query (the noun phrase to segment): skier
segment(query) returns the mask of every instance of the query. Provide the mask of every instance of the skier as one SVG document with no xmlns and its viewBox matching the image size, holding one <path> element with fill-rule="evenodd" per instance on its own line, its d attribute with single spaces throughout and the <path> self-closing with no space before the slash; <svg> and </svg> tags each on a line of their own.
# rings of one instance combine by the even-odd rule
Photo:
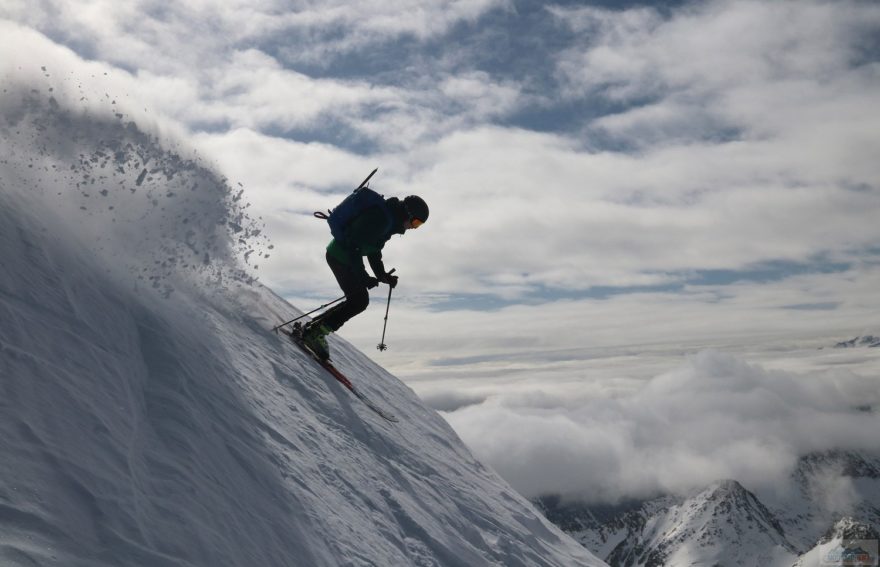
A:
<svg viewBox="0 0 880 567">
<path fill-rule="evenodd" d="M 370 302 L 368 290 L 378 286 L 379 282 L 386 283 L 393 288 L 397 285 L 398 277 L 385 271 L 382 259 L 382 249 L 393 234 L 404 234 L 407 230 L 419 228 L 427 219 L 429 211 L 426 202 L 418 196 L 412 195 L 401 200 L 395 197 L 387 198 L 382 202 L 358 212 L 345 226 L 342 237 L 332 239 L 326 250 L 326 260 L 345 296 L 345 300 L 316 318 L 306 325 L 303 331 L 302 339 L 306 346 L 320 358 L 325 360 L 329 359 L 329 350 L 326 339 L 327 335 L 338 330 L 347 321 L 365 310 Z M 365 255 L 375 276 L 369 276 L 362 261 Z"/>
</svg>

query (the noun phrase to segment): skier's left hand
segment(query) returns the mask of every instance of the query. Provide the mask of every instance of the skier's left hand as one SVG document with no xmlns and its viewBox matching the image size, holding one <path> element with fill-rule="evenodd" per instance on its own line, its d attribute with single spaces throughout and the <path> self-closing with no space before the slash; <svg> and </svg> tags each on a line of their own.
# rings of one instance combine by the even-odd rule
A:
<svg viewBox="0 0 880 567">
<path fill-rule="evenodd" d="M 383 282 L 388 284 L 392 289 L 395 288 L 398 282 L 398 276 L 393 275 L 390 273 L 386 273 L 382 275 L 379 281 Z"/>
</svg>

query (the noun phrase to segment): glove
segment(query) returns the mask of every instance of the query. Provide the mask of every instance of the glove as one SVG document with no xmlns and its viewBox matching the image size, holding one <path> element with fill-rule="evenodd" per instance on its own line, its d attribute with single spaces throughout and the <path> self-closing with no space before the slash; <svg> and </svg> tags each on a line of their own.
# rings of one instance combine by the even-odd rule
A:
<svg viewBox="0 0 880 567">
<path fill-rule="evenodd" d="M 389 273 L 385 273 L 378 280 L 383 283 L 387 283 L 392 289 L 396 287 L 398 280 L 398 276 L 393 275 Z"/>
<path fill-rule="evenodd" d="M 365 285 L 367 289 L 372 289 L 378 286 L 379 282 L 378 278 L 367 276 L 365 280 L 364 281 L 364 285 Z"/>
</svg>

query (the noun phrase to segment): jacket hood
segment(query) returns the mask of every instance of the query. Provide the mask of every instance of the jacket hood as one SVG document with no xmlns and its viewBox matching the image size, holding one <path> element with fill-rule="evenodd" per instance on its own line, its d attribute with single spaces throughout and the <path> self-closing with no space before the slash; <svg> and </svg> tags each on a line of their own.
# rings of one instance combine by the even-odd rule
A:
<svg viewBox="0 0 880 567">
<path fill-rule="evenodd" d="M 392 214 L 392 223 L 391 234 L 404 234 L 405 232 L 404 223 L 408 217 L 406 210 L 399 198 L 396 197 L 386 198 L 386 202 Z"/>
</svg>

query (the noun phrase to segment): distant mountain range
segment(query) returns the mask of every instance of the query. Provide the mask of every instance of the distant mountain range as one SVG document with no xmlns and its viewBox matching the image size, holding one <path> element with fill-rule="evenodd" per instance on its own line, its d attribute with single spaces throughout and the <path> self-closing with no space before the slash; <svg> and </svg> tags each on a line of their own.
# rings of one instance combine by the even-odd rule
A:
<svg viewBox="0 0 880 567">
<path fill-rule="evenodd" d="M 843 348 L 866 347 L 880 347 L 880 337 L 869 335 L 861 336 L 845 341 L 839 342 L 834 345 L 834 348 Z"/>
<path fill-rule="evenodd" d="M 880 458 L 845 451 L 834 451 L 803 456 L 791 476 L 787 497 L 765 496 L 766 502 L 735 480 L 723 480 L 684 496 L 663 495 L 644 501 L 633 501 L 614 506 L 594 506 L 564 501 L 558 497 L 539 498 L 536 503 L 550 519 L 613 567 L 715 565 L 810 567 L 825 564 L 814 561 L 823 553 L 843 553 L 843 547 L 834 545 L 856 540 L 867 540 L 865 551 L 876 560 L 877 534 L 880 529 Z M 837 487 L 845 486 L 846 502 L 829 502 L 828 480 L 833 478 Z"/>
</svg>

